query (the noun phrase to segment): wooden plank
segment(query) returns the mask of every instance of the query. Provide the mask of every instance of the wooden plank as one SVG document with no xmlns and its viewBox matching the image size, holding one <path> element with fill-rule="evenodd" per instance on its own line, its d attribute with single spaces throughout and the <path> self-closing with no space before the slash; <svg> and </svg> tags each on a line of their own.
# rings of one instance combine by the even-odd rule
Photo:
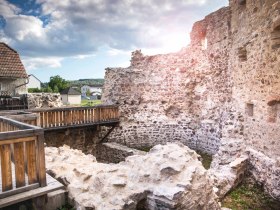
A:
<svg viewBox="0 0 280 210">
<path fill-rule="evenodd" d="M 94 122 L 85 124 L 73 125 L 62 126 L 49 128 L 46 128 L 43 130 L 47 131 L 62 130 L 72 128 L 76 128 L 87 127 L 99 125 L 102 126 L 107 126 L 111 125 L 110 126 L 114 124 L 118 124 L 119 123 L 119 119 L 114 119 L 110 120 L 101 122 Z"/>
<path fill-rule="evenodd" d="M 25 185 L 25 175 L 24 158 L 24 147 L 23 142 L 19 142 L 21 143 L 15 143 L 14 146 L 14 156 L 15 170 L 16 182 L 16 186 L 17 188 L 22 187 Z"/>
<path fill-rule="evenodd" d="M 33 184 L 21 187 L 14 189 L 4 192 L 3 191 L 0 195 L 0 199 L 3 199 L 9 196 L 12 196 L 16 194 L 25 192 L 31 190 L 41 187 L 39 185 L 39 183 L 34 183 L 36 184 Z"/>
<path fill-rule="evenodd" d="M 15 204 L 23 201 L 38 197 L 46 194 L 60 189 L 64 189 L 65 187 L 60 183 L 53 178 L 48 175 L 47 176 L 47 186 L 43 187 L 42 187 L 28 191 L 10 196 L 3 199 L 0 199 L 0 208 L 1 208 Z"/>
<path fill-rule="evenodd" d="M 35 145 L 35 141 L 28 141 L 30 142 L 26 142 L 26 147 L 27 165 L 28 183 L 31 184 L 35 183 L 39 180 L 37 178 L 36 163 L 36 156 Z"/>
<path fill-rule="evenodd" d="M 2 140 L 0 141 L 0 145 L 3 145 L 10 144 L 23 142 L 34 141 L 35 139 L 35 137 L 33 136 L 29 137 L 26 137 L 13 139 L 7 140 Z"/>
<path fill-rule="evenodd" d="M 42 187 L 46 186 L 46 175 L 45 158 L 44 141 L 44 135 L 39 135 L 37 138 L 37 169 L 38 177 L 40 185 L 40 187 Z"/>
<path fill-rule="evenodd" d="M 45 117 L 44 118 L 45 123 L 44 121 L 44 128 L 50 127 L 48 125 L 48 114 L 46 111 L 44 114 Z"/>
<path fill-rule="evenodd" d="M 7 145 L 1 145 L 0 147 L 1 163 L 2 187 L 2 191 L 4 192 L 12 189 L 13 188 L 12 183 L 12 178 L 11 161 L 11 148 L 9 144 L 5 144 Z"/>
<path fill-rule="evenodd" d="M 7 128 L 7 124 L 9 124 L 15 126 L 20 129 L 28 129 L 32 128 L 34 129 L 38 128 L 37 126 L 33 126 L 25 123 L 14 120 L 6 117 L 0 116 L 0 120 L 1 118 L 2 120 L 6 126 Z"/>
</svg>

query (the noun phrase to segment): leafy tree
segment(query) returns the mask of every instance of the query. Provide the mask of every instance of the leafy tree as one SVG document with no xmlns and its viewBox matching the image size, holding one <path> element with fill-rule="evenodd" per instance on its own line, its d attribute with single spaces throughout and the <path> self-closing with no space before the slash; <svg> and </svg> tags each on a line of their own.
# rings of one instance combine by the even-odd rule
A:
<svg viewBox="0 0 280 210">
<path fill-rule="evenodd" d="M 42 90 L 38 88 L 28 88 L 28 93 L 38 93 L 42 92 Z"/>
<path fill-rule="evenodd" d="M 58 93 L 59 91 L 59 89 L 57 85 L 55 85 L 53 91 L 54 93 Z"/>
<path fill-rule="evenodd" d="M 86 96 L 91 96 L 91 93 L 89 89 L 86 91 Z"/>
<path fill-rule="evenodd" d="M 48 87 L 41 89 L 44 91 L 42 92 L 52 93 L 53 91 L 51 87 L 50 86 L 46 86 Z"/>
<path fill-rule="evenodd" d="M 59 92 L 68 87 L 69 85 L 67 81 L 58 75 L 50 77 L 50 82 L 48 83 L 49 87 L 53 90 L 54 93 L 55 91 Z"/>
</svg>

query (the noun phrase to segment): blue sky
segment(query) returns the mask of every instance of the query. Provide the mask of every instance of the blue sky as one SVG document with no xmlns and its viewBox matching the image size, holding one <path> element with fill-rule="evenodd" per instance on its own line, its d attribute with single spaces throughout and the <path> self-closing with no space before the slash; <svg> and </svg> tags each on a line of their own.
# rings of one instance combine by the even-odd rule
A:
<svg viewBox="0 0 280 210">
<path fill-rule="evenodd" d="M 189 35 L 193 23 L 203 18 L 208 14 L 228 4 L 228 0 L 0 0 L 0 41 L 5 42 L 19 52 L 28 73 L 35 75 L 44 82 L 48 81 L 50 76 L 59 75 L 68 80 L 88 78 L 104 78 L 105 67 L 125 67 L 129 65 L 131 51 L 141 49 L 144 54 L 149 55 L 162 53 L 175 52 L 186 46 L 189 42 Z"/>
</svg>

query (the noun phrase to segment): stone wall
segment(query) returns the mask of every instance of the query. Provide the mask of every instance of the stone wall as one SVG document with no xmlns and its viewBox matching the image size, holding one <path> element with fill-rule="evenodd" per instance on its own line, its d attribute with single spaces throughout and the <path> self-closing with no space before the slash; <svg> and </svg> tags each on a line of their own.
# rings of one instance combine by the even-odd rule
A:
<svg viewBox="0 0 280 210">
<path fill-rule="evenodd" d="M 194 149 L 206 151 L 210 153 L 214 153 L 218 150 L 221 134 L 221 128 L 220 124 L 221 118 L 226 109 L 224 105 L 231 101 L 231 91 L 228 79 L 228 34 L 223 33 L 228 30 L 230 18 L 229 8 L 223 8 L 217 12 L 209 15 L 202 21 L 195 25 L 192 34 L 192 45 L 188 48 L 182 49 L 179 53 L 151 56 L 145 56 L 139 51 L 133 52 L 130 67 L 123 69 L 122 68 L 106 69 L 105 83 L 103 97 L 103 102 L 120 104 L 121 120 L 121 126 L 112 133 L 110 140 L 118 142 L 135 148 L 144 147 L 149 147 L 157 144 L 175 140 L 180 141 Z M 202 44 L 206 39 L 207 33 L 208 46 L 206 50 Z"/>
<path fill-rule="evenodd" d="M 280 32 L 277 40 L 275 31 L 280 30 L 280 2 L 276 0 L 263 1 L 247 0 L 245 4 L 241 5 L 234 1 L 230 2 L 232 16 L 231 20 L 232 42 L 232 48 L 230 49 L 229 66 L 232 72 L 233 90 L 233 104 L 239 112 L 244 115 L 244 138 L 247 144 L 251 147 L 261 152 L 270 157 L 275 158 L 279 156 L 280 152 L 280 96 Z"/>
<path fill-rule="evenodd" d="M 96 145 L 96 149 L 95 156 L 98 161 L 98 162 L 113 163 L 118 163 L 125 160 L 126 157 L 134 155 L 144 155 L 147 153 L 142 151 L 141 151 L 127 147 L 123 145 L 118 144 L 113 142 L 113 143 L 101 143 Z"/>
<path fill-rule="evenodd" d="M 98 133 L 96 132 L 96 128 L 74 128 L 70 129 L 59 130 L 49 131 L 45 131 L 45 141 L 47 146 L 50 147 L 59 147 L 64 145 L 68 145 L 72 148 L 81 150 L 83 153 L 88 154 L 95 154 L 96 142 L 98 138 Z"/>
<path fill-rule="evenodd" d="M 61 95 L 58 93 L 29 93 L 27 94 L 28 98 L 28 105 L 29 109 L 40 108 L 48 108 L 59 107 L 63 106 L 61 98 Z"/>
<path fill-rule="evenodd" d="M 243 142 L 249 154 L 250 170 L 258 181 L 262 182 L 270 194 L 278 198 L 280 197 L 279 174 L 280 134 L 280 56 L 280 0 L 230 0 L 229 7 L 220 9 L 194 24 L 191 34 L 191 45 L 177 53 L 163 55 L 145 56 L 139 51 L 132 52 L 131 66 L 127 68 L 106 68 L 103 102 L 120 105 L 121 121 L 120 127 L 110 136 L 110 140 L 134 147 L 145 147 L 170 141 L 180 141 L 191 148 L 214 154 L 218 151 L 221 141 L 234 141 Z"/>
<path fill-rule="evenodd" d="M 49 131 L 45 131 L 45 140 L 46 146 L 51 147 L 60 147 L 67 144 L 71 148 L 80 150 L 86 154 L 90 154 L 94 155 L 99 162 L 110 163 L 118 163 L 125 160 L 126 157 L 134 155 L 141 155 L 145 154 L 145 152 L 134 149 L 115 143 L 98 143 L 104 133 L 96 127 L 85 127 L 83 128 L 75 128 L 60 130 Z"/>
</svg>

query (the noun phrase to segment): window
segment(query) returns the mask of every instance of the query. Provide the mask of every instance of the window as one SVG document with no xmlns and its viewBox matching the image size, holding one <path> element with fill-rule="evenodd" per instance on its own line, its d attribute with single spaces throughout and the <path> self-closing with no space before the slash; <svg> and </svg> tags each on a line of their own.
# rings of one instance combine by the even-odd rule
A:
<svg viewBox="0 0 280 210">
<path fill-rule="evenodd" d="M 280 19 L 278 22 L 274 24 L 273 30 L 271 34 L 272 49 L 276 49 L 280 47 Z"/>
<path fill-rule="evenodd" d="M 208 45 L 207 41 L 208 42 L 206 37 L 204 37 L 201 41 L 202 49 L 205 50 L 207 49 L 207 43 Z"/>
<path fill-rule="evenodd" d="M 278 121 L 276 120 L 278 120 L 280 116 L 279 115 L 279 110 L 278 112 L 280 104 L 280 103 L 276 103 L 268 107 L 268 122 L 274 123 Z"/>
<path fill-rule="evenodd" d="M 246 0 L 238 0 L 238 4 L 241 5 L 246 5 Z"/>
<path fill-rule="evenodd" d="M 250 103 L 247 103 L 246 106 L 246 110 L 245 110 L 247 115 L 249 116 L 253 116 L 254 112 L 254 104 Z"/>
<path fill-rule="evenodd" d="M 238 56 L 240 61 L 242 62 L 247 61 L 247 52 L 246 47 L 242 47 L 238 48 Z"/>
</svg>

